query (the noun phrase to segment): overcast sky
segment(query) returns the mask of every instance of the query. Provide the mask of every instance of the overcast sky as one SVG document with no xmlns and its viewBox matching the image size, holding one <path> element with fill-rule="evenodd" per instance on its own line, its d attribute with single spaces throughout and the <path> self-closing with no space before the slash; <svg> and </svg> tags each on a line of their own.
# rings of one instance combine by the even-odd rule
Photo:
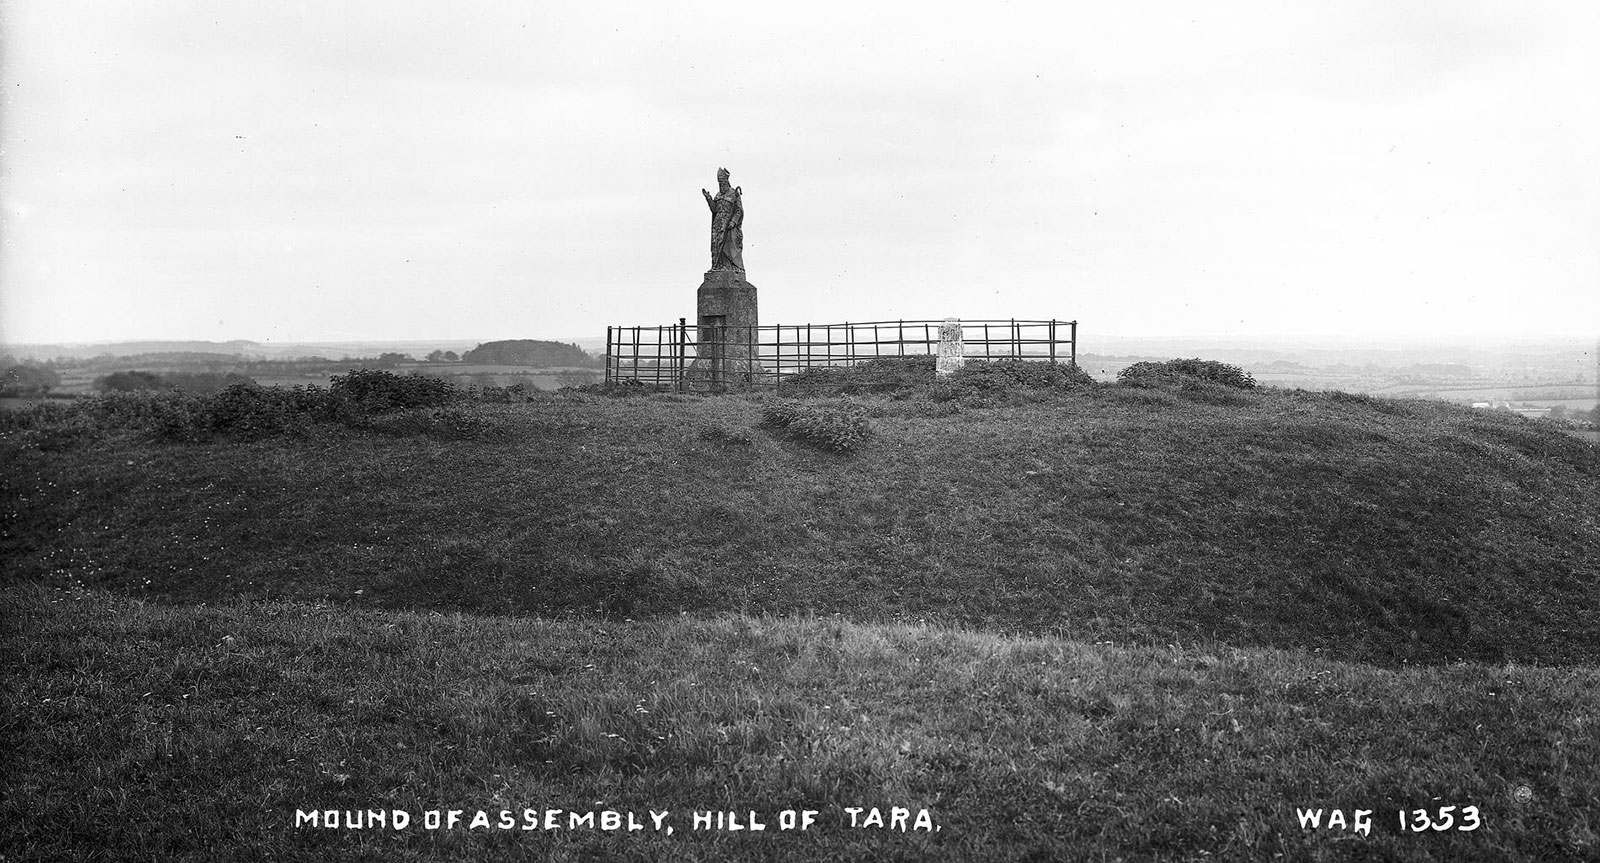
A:
<svg viewBox="0 0 1600 863">
<path fill-rule="evenodd" d="M 1087 335 L 1600 334 L 1600 3 L 1416 2 L 833 4 L 458 2 L 262 2 L 6 0 L 3 4 L 3 253 L 0 257 L 0 339 L 10 343 L 174 338 L 271 340 L 564 338 L 694 316 L 695 291 L 709 263 L 709 213 L 700 193 L 725 165 L 745 192 L 745 262 L 766 324 L 957 316 L 1078 319 Z"/>
</svg>

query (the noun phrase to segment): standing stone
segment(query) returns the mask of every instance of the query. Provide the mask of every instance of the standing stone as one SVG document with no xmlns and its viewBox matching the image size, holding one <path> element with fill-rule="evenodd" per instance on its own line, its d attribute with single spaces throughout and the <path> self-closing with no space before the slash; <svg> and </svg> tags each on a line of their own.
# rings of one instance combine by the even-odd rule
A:
<svg viewBox="0 0 1600 863">
<path fill-rule="evenodd" d="M 941 376 L 950 374 L 964 366 L 964 345 L 962 328 L 958 318 L 946 318 L 939 328 L 940 339 L 936 364 L 936 373 Z"/>
<path fill-rule="evenodd" d="M 706 189 L 701 189 L 711 212 L 711 270 L 705 273 L 697 294 L 697 334 L 696 357 L 688 369 L 688 382 L 691 387 L 719 392 L 755 383 L 763 371 L 756 358 L 759 339 L 756 287 L 746 280 L 742 252 L 742 187 L 730 187 L 728 170 L 719 168 L 717 175 L 719 191 L 714 197 Z"/>
</svg>

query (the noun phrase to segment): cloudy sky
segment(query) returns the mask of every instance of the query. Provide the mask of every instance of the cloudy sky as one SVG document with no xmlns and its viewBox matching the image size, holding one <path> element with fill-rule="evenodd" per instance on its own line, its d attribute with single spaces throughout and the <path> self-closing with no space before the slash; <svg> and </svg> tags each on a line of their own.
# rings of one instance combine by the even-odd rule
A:
<svg viewBox="0 0 1600 863">
<path fill-rule="evenodd" d="M 185 0 L 8 0 L 0 6 L 5 100 L 0 160 L 0 339 L 10 343 L 168 338 L 283 340 L 569 337 L 693 316 L 695 290 L 708 263 L 709 214 L 700 193 L 726 165 L 746 198 L 745 260 L 766 324 L 957 316 L 1079 319 L 1086 335 L 1597 335 L 1600 315 L 1600 4 L 1507 2 L 937 3 L 751 4 Z"/>
</svg>

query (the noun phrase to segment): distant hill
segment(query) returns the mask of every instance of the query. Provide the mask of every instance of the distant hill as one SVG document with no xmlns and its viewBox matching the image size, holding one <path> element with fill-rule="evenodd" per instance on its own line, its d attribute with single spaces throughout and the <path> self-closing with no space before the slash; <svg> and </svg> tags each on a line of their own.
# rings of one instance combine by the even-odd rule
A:
<svg viewBox="0 0 1600 863">
<path fill-rule="evenodd" d="M 331 342 L 260 342 L 248 340 L 233 340 L 222 342 L 187 340 L 149 340 L 118 342 L 0 344 L 0 355 L 9 355 L 21 360 L 47 360 L 61 358 L 86 359 L 103 356 L 130 357 L 146 355 L 205 354 L 248 359 L 288 359 L 316 356 L 331 358 L 379 356 L 384 353 L 401 353 L 420 358 L 435 350 L 466 351 L 477 345 L 498 343 L 478 340 L 438 339 L 432 340 L 335 341 Z M 571 346 L 589 347 L 597 353 L 603 352 L 604 338 L 585 337 L 544 343 Z"/>
<path fill-rule="evenodd" d="M 597 364 L 596 360 L 576 345 L 548 341 L 521 339 L 486 342 L 462 355 L 462 363 L 548 367 L 592 366 Z"/>
<path fill-rule="evenodd" d="M 153 354 L 206 354 L 226 356 L 274 356 L 282 349 L 278 346 L 270 346 L 247 340 L 233 340 L 224 342 L 202 341 L 164 341 L 148 340 L 140 341 L 97 343 L 45 343 L 8 345 L 0 346 L 0 351 L 24 359 L 50 359 L 64 357 L 83 359 L 105 355 L 122 356 L 133 356 Z"/>
</svg>

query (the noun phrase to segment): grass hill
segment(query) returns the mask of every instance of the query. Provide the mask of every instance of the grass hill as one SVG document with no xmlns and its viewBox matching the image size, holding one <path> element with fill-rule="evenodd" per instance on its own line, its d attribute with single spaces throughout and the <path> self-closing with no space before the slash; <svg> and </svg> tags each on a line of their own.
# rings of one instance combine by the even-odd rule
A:
<svg viewBox="0 0 1600 863">
<path fill-rule="evenodd" d="M 240 856 L 507 859 L 534 851 L 558 859 L 921 859 L 1062 859 L 1096 854 L 1143 859 L 1348 859 L 1350 841 L 1382 859 L 1522 859 L 1592 853 L 1600 839 L 1584 813 L 1600 787 L 1593 723 L 1600 617 L 1600 450 L 1545 423 L 1435 403 L 1217 386 L 1082 386 L 1008 392 L 979 383 L 945 393 L 882 385 L 879 394 L 710 398 L 565 392 L 518 403 L 425 406 L 352 421 L 233 429 L 175 443 L 171 410 L 128 401 L 115 425 L 74 407 L 19 416 L 1 436 L 9 754 L 3 838 L 63 852 L 109 824 L 114 858 L 147 855 L 154 842 L 199 859 L 209 847 L 248 849 Z M 400 835 L 293 827 L 294 809 L 368 806 L 671 810 L 714 809 L 821 809 L 829 825 L 810 834 L 412 831 Z M 928 808 L 943 829 L 933 834 L 850 828 L 842 806 Z M 1479 806 L 1484 832 L 1401 832 L 1399 809 Z M 1300 806 L 1376 809 L 1371 837 L 1299 826 Z"/>
<path fill-rule="evenodd" d="M 863 401 L 874 436 L 858 453 L 841 456 L 758 430 L 763 401 L 662 395 L 620 400 L 582 393 L 472 410 L 481 433 L 469 440 L 319 427 L 307 435 L 169 445 L 114 433 L 51 452 L 12 451 L 3 492 L 22 506 L 6 516 L 6 571 L 29 580 L 110 588 L 143 597 L 215 602 L 234 597 L 332 599 L 368 606 L 516 614 L 651 615 L 711 611 L 845 613 L 860 621 L 940 623 L 1007 632 L 1159 644 L 1213 642 L 1318 650 L 1335 657 L 1392 664 L 1465 660 L 1554 664 L 1595 662 L 1600 649 L 1600 452 L 1549 425 L 1436 403 L 1269 390 L 1206 392 L 1204 402 L 1170 390 L 1100 387 L 1036 403 L 977 408 L 919 399 Z"/>
<path fill-rule="evenodd" d="M 598 362 L 576 345 L 547 341 L 522 339 L 495 341 L 480 344 L 462 355 L 462 362 L 470 364 L 513 365 L 524 365 L 542 367 L 594 366 Z"/>
</svg>

